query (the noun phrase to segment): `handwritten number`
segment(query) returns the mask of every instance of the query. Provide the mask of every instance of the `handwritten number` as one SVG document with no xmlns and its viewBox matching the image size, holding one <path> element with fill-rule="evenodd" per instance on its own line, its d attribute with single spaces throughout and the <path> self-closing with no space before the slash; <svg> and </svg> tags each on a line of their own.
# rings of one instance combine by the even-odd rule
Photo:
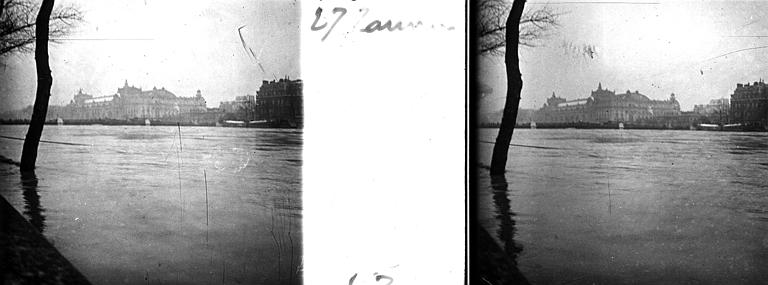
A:
<svg viewBox="0 0 768 285">
<path fill-rule="evenodd" d="M 341 19 L 347 12 L 346 8 L 337 7 L 333 9 L 333 14 L 341 13 L 331 26 L 321 40 L 324 41 L 335 27 Z M 318 31 L 324 29 L 327 25 L 327 23 L 323 23 L 323 24 L 319 26 L 317 25 L 321 15 L 322 15 L 322 8 L 318 7 L 315 13 L 316 17 L 311 27 L 311 31 Z"/>
<path fill-rule="evenodd" d="M 317 31 L 323 29 L 328 24 L 326 23 L 325 23 L 318 27 L 317 24 L 319 20 L 322 13 L 322 8 L 318 7 L 315 13 L 316 17 L 311 27 L 312 32 L 313 31 Z"/>
<path fill-rule="evenodd" d="M 333 13 L 335 14 L 336 13 L 341 12 L 341 14 L 334 23 L 326 34 L 327 35 L 323 37 L 323 41 L 331 31 L 332 30 L 333 30 L 336 25 L 340 20 L 347 12 L 347 10 L 348 9 L 344 8 L 337 7 L 333 9 Z"/>
</svg>

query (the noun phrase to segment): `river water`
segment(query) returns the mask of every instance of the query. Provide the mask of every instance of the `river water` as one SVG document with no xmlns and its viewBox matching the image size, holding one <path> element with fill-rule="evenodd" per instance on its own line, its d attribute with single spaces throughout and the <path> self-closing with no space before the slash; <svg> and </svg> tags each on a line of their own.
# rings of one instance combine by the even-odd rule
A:
<svg viewBox="0 0 768 285">
<path fill-rule="evenodd" d="M 198 284 L 219 283 L 252 284 L 301 284 L 302 257 L 301 194 L 302 132 L 293 130 L 200 127 L 132 126 L 45 126 L 42 139 L 53 142 L 40 144 L 35 175 L 21 175 L 15 165 L 0 164 L 0 193 L 37 228 L 94 284 Z M 0 155 L 19 161 L 23 141 L 0 137 Z M 2 125 L 0 136 L 23 138 L 27 127 Z"/>
<path fill-rule="evenodd" d="M 480 142 L 478 152 L 478 220 L 510 256 L 517 259 L 519 270 L 534 284 L 670 284 L 693 283 L 730 284 L 764 284 L 768 278 L 768 133 L 632 130 L 532 130 L 528 129 L 516 130 L 510 150 L 506 176 L 500 179 L 488 177 L 491 150 L 498 129 L 480 129 L 478 136 Z"/>
</svg>

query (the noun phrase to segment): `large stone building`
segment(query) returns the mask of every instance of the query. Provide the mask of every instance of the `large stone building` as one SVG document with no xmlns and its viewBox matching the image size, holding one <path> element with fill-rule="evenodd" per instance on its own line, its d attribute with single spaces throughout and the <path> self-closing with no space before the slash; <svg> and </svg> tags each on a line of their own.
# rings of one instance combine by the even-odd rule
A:
<svg viewBox="0 0 768 285">
<path fill-rule="evenodd" d="M 128 85 L 127 80 L 123 87 L 117 89 L 117 93 L 113 95 L 95 97 L 85 93 L 80 90 L 71 101 L 57 116 L 65 120 L 91 120 L 112 119 L 116 120 L 139 119 L 148 119 L 152 120 L 173 118 L 177 120 L 182 117 L 194 118 L 188 114 L 201 114 L 207 112 L 206 103 L 199 89 L 194 97 L 179 97 L 164 88 L 147 90 Z"/>
<path fill-rule="evenodd" d="M 731 96 L 731 107 L 732 121 L 735 123 L 741 123 L 759 129 L 764 129 L 768 128 L 768 87 L 762 79 L 758 82 L 754 82 L 751 86 L 748 82 L 746 85 L 742 84 L 738 84 L 734 92 Z"/>
<path fill-rule="evenodd" d="M 276 81 L 263 81 L 259 91 L 257 93 L 256 99 L 257 113 L 260 120 L 265 120 L 273 124 L 296 126 L 303 126 L 303 85 L 301 79 L 293 80 L 287 77 Z"/>
<path fill-rule="evenodd" d="M 633 92 L 628 90 L 622 94 L 617 94 L 604 88 L 599 84 L 597 90 L 591 92 L 591 97 L 572 100 L 567 100 L 557 96 L 553 93 L 544 106 L 535 113 L 534 121 L 545 123 L 573 123 L 577 122 L 590 123 L 627 122 L 639 122 L 651 120 L 655 118 L 680 115 L 680 107 L 673 93 L 668 100 L 652 100 L 637 91 Z"/>
</svg>

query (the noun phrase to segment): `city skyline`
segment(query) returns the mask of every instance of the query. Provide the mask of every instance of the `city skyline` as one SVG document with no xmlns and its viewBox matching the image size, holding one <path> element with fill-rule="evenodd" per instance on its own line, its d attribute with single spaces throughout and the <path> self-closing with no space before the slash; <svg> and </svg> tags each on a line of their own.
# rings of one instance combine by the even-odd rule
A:
<svg viewBox="0 0 768 285">
<path fill-rule="evenodd" d="M 204 94 L 199 90 L 192 96 L 181 96 L 163 87 L 144 88 L 131 84 L 126 80 L 121 87 L 117 88 L 115 93 L 107 95 L 91 94 L 84 90 L 78 90 L 67 104 L 57 105 L 49 105 L 45 121 L 72 124 L 95 124 L 103 123 L 116 124 L 157 123 L 162 124 L 177 123 L 188 125 L 216 126 L 220 125 L 248 127 L 252 124 L 257 127 L 301 127 L 303 123 L 303 80 L 286 77 L 276 80 L 264 80 L 255 95 L 237 95 L 213 108 L 208 107 Z M 29 105 L 23 108 L 9 111 L 0 112 L 0 122 L 26 121 L 31 117 L 33 106 Z M 237 125 L 238 119 L 241 125 Z"/>
<path fill-rule="evenodd" d="M 126 86 L 134 87 L 144 91 L 159 90 L 167 91 L 178 97 L 188 98 L 195 97 L 199 92 L 205 98 L 207 94 L 206 94 L 199 89 L 195 90 L 190 94 L 180 94 L 167 88 L 163 85 L 149 87 L 134 83 L 126 79 L 123 83 L 114 87 L 112 91 L 106 90 L 104 94 L 96 94 L 91 92 L 85 88 L 79 88 L 72 93 L 69 97 L 70 101 L 67 101 L 60 104 L 50 104 L 57 106 L 69 105 L 76 95 L 81 94 L 91 95 L 95 98 L 100 97 L 110 97 L 119 94 L 119 89 Z M 213 105 L 208 101 L 206 99 L 206 108 L 218 108 L 221 103 L 230 103 L 238 97 L 248 96 L 255 97 L 260 89 L 263 85 L 263 81 L 254 91 L 243 94 L 234 94 L 231 96 L 222 96 L 223 98 L 218 103 L 220 104 Z M 271 79 L 266 82 L 276 81 L 278 80 Z M 21 107 L 23 108 L 31 106 L 33 104 Z M 290 78 L 291 80 L 300 79 L 298 78 Z"/>
<path fill-rule="evenodd" d="M 761 57 L 768 45 L 768 22 L 762 21 L 760 12 L 768 8 L 768 3 L 749 2 L 679 1 L 637 1 L 625 2 L 552 3 L 548 6 L 561 14 L 558 28 L 532 48 L 522 48 L 520 52 L 523 86 L 520 108 L 539 109 L 553 92 L 569 100 L 585 97 L 600 83 L 605 88 L 619 92 L 638 90 L 652 99 L 665 99 L 673 92 L 680 102 L 682 110 L 692 110 L 694 105 L 707 103 L 712 99 L 730 97 L 738 83 L 752 83 L 768 76 L 768 58 Z M 480 99 L 480 113 L 494 112 L 503 107 L 506 85 L 503 57 L 479 57 L 480 81 L 484 88 L 493 92 Z M 547 3 L 530 0 L 525 9 L 538 9 Z M 578 48 L 593 45 L 596 54 L 583 54 Z"/>
<path fill-rule="evenodd" d="M 233 1 L 212 4 L 204 1 L 192 1 L 183 5 L 154 1 L 121 2 L 114 5 L 97 1 L 85 1 L 74 3 L 84 14 L 84 20 L 67 39 L 50 47 L 51 66 L 54 76 L 50 105 L 66 105 L 80 88 L 96 96 L 111 95 L 126 79 L 130 84 L 147 89 L 164 87 L 181 96 L 193 96 L 199 88 L 206 97 L 208 107 L 214 107 L 239 95 L 255 94 L 263 80 L 286 77 L 300 78 L 298 38 L 299 34 L 299 4 L 295 1 L 274 0 L 257 2 Z M 9 111 L 23 108 L 33 103 L 36 80 L 33 54 L 14 54 L 3 59 L 3 66 L 0 70 L 0 98 L 4 103 L 0 111 Z M 67 5 L 74 1 L 60 1 L 56 5 Z"/>
</svg>

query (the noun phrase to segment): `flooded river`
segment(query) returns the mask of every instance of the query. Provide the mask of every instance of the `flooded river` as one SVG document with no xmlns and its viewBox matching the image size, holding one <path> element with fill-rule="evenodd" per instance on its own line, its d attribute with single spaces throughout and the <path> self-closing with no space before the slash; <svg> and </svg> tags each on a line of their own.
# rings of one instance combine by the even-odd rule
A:
<svg viewBox="0 0 768 285">
<path fill-rule="evenodd" d="M 295 130 L 153 126 L 46 126 L 43 135 L 40 147 L 35 175 L 21 175 L 15 165 L 0 164 L 0 193 L 37 228 L 94 284 L 198 284 L 219 283 L 252 284 L 299 284 L 301 280 L 302 251 L 301 198 L 302 132 Z M 3 125 L 0 131 L 0 155 L 19 161 L 23 142 L 12 138 L 23 138 L 27 127 Z"/>
<path fill-rule="evenodd" d="M 525 130 L 515 131 L 510 152 L 506 175 L 500 179 L 490 179 L 487 168 L 479 167 L 478 217 L 481 224 L 510 256 L 516 257 L 520 271 L 533 284 L 659 284 L 704 283 L 721 284 L 763 284 L 768 278 L 768 150 L 768 133 L 745 133 L 643 130 Z M 492 145 L 497 129 L 480 129 L 479 164 L 489 166 Z"/>
</svg>

